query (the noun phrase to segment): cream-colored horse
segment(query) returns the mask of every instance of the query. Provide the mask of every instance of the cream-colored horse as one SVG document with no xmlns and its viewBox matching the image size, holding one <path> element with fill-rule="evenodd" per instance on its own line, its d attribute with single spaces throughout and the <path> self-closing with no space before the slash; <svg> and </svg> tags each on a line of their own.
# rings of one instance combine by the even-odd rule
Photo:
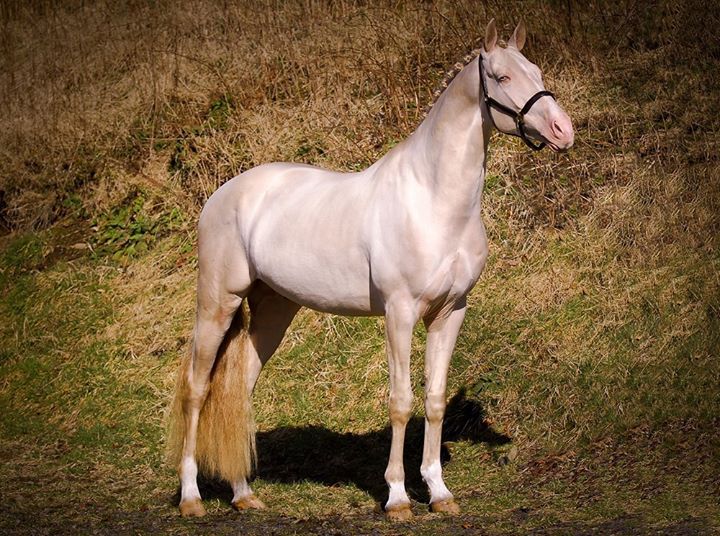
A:
<svg viewBox="0 0 720 536">
<path fill-rule="evenodd" d="M 427 327 L 425 402 L 426 422 L 421 474 L 428 486 L 432 511 L 458 512 L 458 508 L 443 480 L 440 460 L 441 430 L 446 401 L 446 380 L 450 359 L 466 309 L 466 297 L 478 279 L 488 256 L 487 239 L 480 212 L 487 151 L 493 126 L 504 133 L 541 141 L 557 151 L 570 148 L 574 137 L 570 119 L 543 86 L 540 70 L 520 53 L 525 40 L 525 29 L 520 23 L 505 48 L 498 46 L 494 21 L 487 26 L 482 53 L 457 75 L 415 132 L 369 168 L 359 173 L 337 173 L 306 165 L 277 163 L 259 166 L 232 179 L 215 192 L 204 207 L 199 222 L 199 271 L 196 322 L 192 352 L 178 382 L 178 405 L 181 414 L 177 448 L 181 485 L 180 512 L 187 516 L 205 514 L 196 480 L 198 464 L 232 483 L 236 509 L 264 507 L 248 485 L 254 462 L 254 428 L 250 398 L 261 368 L 277 348 L 300 306 L 341 315 L 385 315 L 390 386 L 389 405 L 392 439 L 385 478 L 390 490 L 385 510 L 392 519 L 406 519 L 412 516 L 404 482 L 403 453 L 405 430 L 413 406 L 409 362 L 413 327 L 421 318 Z M 246 326 L 240 306 L 244 299 L 249 303 L 250 321 Z"/>
</svg>

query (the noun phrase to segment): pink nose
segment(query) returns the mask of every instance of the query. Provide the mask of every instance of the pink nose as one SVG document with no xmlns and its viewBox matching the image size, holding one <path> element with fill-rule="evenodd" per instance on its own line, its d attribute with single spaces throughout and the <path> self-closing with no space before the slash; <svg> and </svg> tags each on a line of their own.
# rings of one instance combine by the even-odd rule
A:
<svg viewBox="0 0 720 536">
<path fill-rule="evenodd" d="M 552 134 L 561 145 L 566 149 L 571 147 L 574 141 L 574 134 L 572 124 L 567 116 L 565 117 L 561 116 L 553 120 L 551 126 Z"/>
</svg>

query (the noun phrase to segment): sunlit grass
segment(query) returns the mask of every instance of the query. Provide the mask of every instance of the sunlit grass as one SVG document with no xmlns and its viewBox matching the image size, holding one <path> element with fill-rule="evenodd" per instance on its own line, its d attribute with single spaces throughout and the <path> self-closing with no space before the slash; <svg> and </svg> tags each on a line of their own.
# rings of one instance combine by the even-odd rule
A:
<svg viewBox="0 0 720 536">
<path fill-rule="evenodd" d="M 420 534 L 473 530 L 518 533 L 554 526 L 569 533 L 597 530 L 663 529 L 676 523 L 700 523 L 700 532 L 720 525 L 717 501 L 720 316 L 720 203 L 718 166 L 718 85 L 711 10 L 664 3 L 664 9 L 601 2 L 603 17 L 594 8 L 546 3 L 442 2 L 432 4 L 316 2 L 219 7 L 204 0 L 182 0 L 171 7 L 161 1 L 133 9 L 111 3 L 66 10 L 65 3 L 36 2 L 4 9 L 1 107 L 0 225 L 10 231 L 0 238 L 0 476 L 5 509 L 0 518 L 2 530 L 69 530 L 84 522 L 130 532 L 237 533 L 242 524 L 304 534 L 314 522 L 342 532 Z M 387 526 L 377 508 L 387 495 L 383 476 L 389 447 L 387 370 L 382 319 L 342 318 L 303 310 L 261 377 L 255 395 L 260 467 L 254 489 L 270 507 L 268 513 L 232 513 L 226 483 L 202 482 L 210 520 L 180 521 L 175 511 L 176 473 L 164 463 L 164 420 L 178 361 L 190 349 L 196 270 L 194 225 L 201 203 L 219 184 L 248 167 L 271 160 L 293 160 L 344 170 L 363 169 L 413 131 L 445 70 L 476 44 L 480 29 L 492 15 L 508 29 L 531 10 L 529 56 L 543 68 L 546 82 L 574 119 L 577 145 L 569 155 L 529 154 L 507 136 L 493 137 L 482 204 L 492 252 L 484 274 L 469 298 L 469 309 L 452 362 L 448 395 L 462 392 L 485 422 L 485 439 L 449 441 L 444 473 L 465 514 L 454 521 L 427 512 L 427 494 L 419 475 L 422 429 L 424 328 L 416 327 L 411 370 L 415 401 L 406 450 L 406 474 L 417 522 L 402 528 Z"/>
</svg>

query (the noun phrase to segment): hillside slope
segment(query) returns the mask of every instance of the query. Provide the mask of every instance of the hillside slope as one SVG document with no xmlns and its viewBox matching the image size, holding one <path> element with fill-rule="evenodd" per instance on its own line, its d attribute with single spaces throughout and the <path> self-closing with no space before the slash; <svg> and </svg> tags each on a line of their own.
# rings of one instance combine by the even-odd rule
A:
<svg viewBox="0 0 720 536">
<path fill-rule="evenodd" d="M 275 531 L 279 533 L 405 532 L 574 533 L 594 531 L 700 533 L 720 528 L 720 421 L 720 167 L 720 44 L 713 32 L 720 20 L 717 6 L 596 2 L 592 8 L 557 2 L 272 2 L 230 4 L 205 0 L 88 3 L 71 1 L 7 2 L 0 7 L 0 148 L 0 338 L 0 437 L 3 533 L 116 532 Z M 348 319 L 301 311 L 281 349 L 264 370 L 255 395 L 260 466 L 256 490 L 270 507 L 268 514 L 229 517 L 228 488 L 209 481 L 204 487 L 210 517 L 195 524 L 175 519 L 175 474 L 163 463 L 164 417 L 179 359 L 190 347 L 196 266 L 194 225 L 204 199 L 228 178 L 263 161 L 290 160 L 345 170 L 362 169 L 415 129 L 447 69 L 478 44 L 482 27 L 495 15 L 506 37 L 521 16 L 530 28 L 527 56 L 543 68 L 546 84 L 573 117 L 577 145 L 568 155 L 530 154 L 519 141 L 495 136 L 483 200 L 491 258 L 475 291 L 451 367 L 446 476 L 465 513 L 450 521 L 424 512 L 425 492 L 420 478 L 423 329 L 415 334 L 413 371 L 418 417 L 411 422 L 406 456 L 408 484 L 419 519 L 411 526 L 390 528 L 373 509 L 385 498 L 384 471 L 388 447 L 387 378 L 381 319 Z"/>
</svg>

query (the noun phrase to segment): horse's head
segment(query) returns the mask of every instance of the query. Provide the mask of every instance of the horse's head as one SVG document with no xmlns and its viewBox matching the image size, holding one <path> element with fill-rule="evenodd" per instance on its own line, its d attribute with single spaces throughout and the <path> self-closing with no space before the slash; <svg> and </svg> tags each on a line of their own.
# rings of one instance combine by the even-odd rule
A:
<svg viewBox="0 0 720 536">
<path fill-rule="evenodd" d="M 531 147 L 535 149 L 541 148 L 546 144 L 556 151 L 565 151 L 573 145 L 574 137 L 573 127 L 569 116 L 557 103 L 551 93 L 545 90 L 540 69 L 521 54 L 526 36 L 524 24 L 519 22 L 506 48 L 497 45 L 498 38 L 494 19 L 487 26 L 483 48 L 479 62 L 482 98 L 487 105 L 488 111 L 494 124 L 501 132 L 519 136 Z M 541 140 L 542 144 L 536 145 L 530 140 Z"/>
</svg>

